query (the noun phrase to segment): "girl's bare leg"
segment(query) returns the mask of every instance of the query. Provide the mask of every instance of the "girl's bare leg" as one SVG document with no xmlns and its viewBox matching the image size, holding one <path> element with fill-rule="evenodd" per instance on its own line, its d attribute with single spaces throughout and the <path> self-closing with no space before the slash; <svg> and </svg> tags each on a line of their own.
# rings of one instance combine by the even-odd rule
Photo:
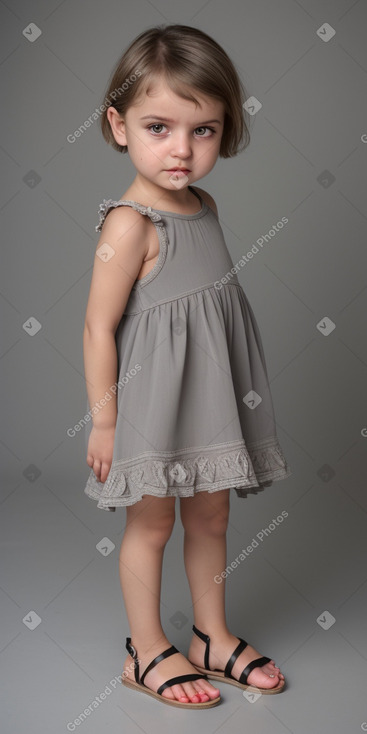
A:
<svg viewBox="0 0 367 734">
<path fill-rule="evenodd" d="M 229 488 L 214 493 L 198 492 L 194 496 L 180 499 L 180 513 L 185 532 L 184 547 L 185 566 L 191 592 L 195 627 L 211 637 L 209 661 L 210 670 L 216 668 L 223 670 L 228 660 L 238 644 L 238 638 L 230 633 L 227 627 L 225 616 L 225 578 L 219 584 L 215 580 L 226 567 L 226 535 L 229 513 Z M 260 668 L 256 668 L 248 675 L 248 683 L 261 688 L 272 688 L 280 684 L 285 679 L 273 660 Z M 241 673 L 250 661 L 262 656 L 249 644 L 238 657 L 230 673 L 238 679 Z M 194 632 L 187 657 L 195 664 L 204 666 L 205 643 Z M 245 634 L 240 636 L 246 639 Z"/>
<path fill-rule="evenodd" d="M 126 524 L 120 552 L 119 569 L 122 591 L 129 624 L 131 643 L 138 653 L 140 677 L 153 658 L 160 654 L 172 644 L 165 635 L 161 624 L 160 613 L 161 582 L 163 555 L 166 544 L 172 532 L 175 519 L 175 498 L 157 498 L 145 494 L 142 500 L 131 506 L 126 507 Z M 172 686 L 164 690 L 162 696 L 185 703 L 201 703 L 217 697 L 221 694 L 208 680 L 200 679 Z M 163 660 L 150 671 L 144 680 L 145 685 L 155 691 L 168 679 L 186 673 L 197 673 L 195 667 L 181 654 L 175 654 Z M 134 680 L 133 659 L 128 654 L 124 666 L 124 670 L 129 678 Z"/>
</svg>

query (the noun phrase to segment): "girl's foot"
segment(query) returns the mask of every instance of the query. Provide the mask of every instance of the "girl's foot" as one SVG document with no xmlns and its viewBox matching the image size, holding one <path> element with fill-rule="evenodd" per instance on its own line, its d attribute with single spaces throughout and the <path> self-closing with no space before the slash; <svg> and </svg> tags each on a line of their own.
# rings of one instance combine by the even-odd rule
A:
<svg viewBox="0 0 367 734">
<path fill-rule="evenodd" d="M 209 666 L 211 670 L 218 669 L 224 671 L 226 664 L 239 643 L 239 639 L 233 635 L 227 632 L 223 632 L 219 637 L 218 633 L 212 635 L 199 626 L 201 630 L 210 636 L 209 661 Z M 284 680 L 284 676 L 275 664 L 274 659 L 270 662 L 261 667 L 254 668 L 248 676 L 247 683 L 255 687 L 270 689 L 282 684 Z M 241 652 L 233 666 L 231 671 L 231 675 L 238 680 L 242 672 L 247 665 L 254 660 L 262 656 L 249 643 L 246 648 Z M 204 667 L 204 660 L 205 642 L 194 633 L 191 642 L 188 655 L 189 660 L 195 665 Z"/>
<path fill-rule="evenodd" d="M 220 691 L 205 678 L 174 685 L 165 689 L 161 695 L 172 700 L 176 700 L 182 703 L 197 703 L 206 702 L 220 696 Z M 144 679 L 144 685 L 154 691 L 170 678 L 188 673 L 198 673 L 196 669 L 183 654 L 179 653 L 164 659 L 151 669 Z M 137 651 L 139 662 L 139 670 L 140 678 L 151 661 L 173 644 L 166 639 L 161 639 L 157 645 L 146 650 L 141 645 L 137 645 L 132 638 L 132 643 Z M 123 666 L 124 675 L 135 682 L 134 663 L 132 657 L 128 655 Z"/>
</svg>

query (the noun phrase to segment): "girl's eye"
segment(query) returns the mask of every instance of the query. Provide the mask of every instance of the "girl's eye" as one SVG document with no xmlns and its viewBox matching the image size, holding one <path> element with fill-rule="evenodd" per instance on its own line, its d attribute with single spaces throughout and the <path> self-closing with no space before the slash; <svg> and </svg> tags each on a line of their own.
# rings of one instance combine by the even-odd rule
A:
<svg viewBox="0 0 367 734">
<path fill-rule="evenodd" d="M 166 127 L 162 124 L 160 123 L 156 123 L 149 126 L 148 125 L 148 130 L 150 130 L 154 134 L 159 135 L 161 131 L 153 130 L 153 128 L 159 128 Z M 195 129 L 198 130 L 204 130 L 202 131 L 208 130 L 213 134 L 215 134 L 216 130 L 210 127 L 202 126 Z M 199 137 L 210 137 L 210 135 L 201 135 L 200 133 Z"/>
<path fill-rule="evenodd" d="M 215 133 L 215 131 L 214 129 L 210 127 L 204 127 L 206 126 L 202 127 L 196 128 L 196 130 L 208 130 L 212 132 L 213 133 Z M 200 137 L 209 137 L 206 135 L 200 135 Z"/>
<path fill-rule="evenodd" d="M 152 125 L 151 124 L 148 128 L 150 131 L 153 128 L 159 127 L 161 128 L 165 126 L 163 124 L 159 124 L 157 123 Z"/>
</svg>

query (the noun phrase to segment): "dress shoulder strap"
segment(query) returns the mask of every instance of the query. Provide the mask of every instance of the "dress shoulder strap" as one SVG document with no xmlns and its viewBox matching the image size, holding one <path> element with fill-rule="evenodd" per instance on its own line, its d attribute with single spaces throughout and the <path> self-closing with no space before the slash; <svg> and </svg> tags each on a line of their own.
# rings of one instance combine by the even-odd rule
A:
<svg viewBox="0 0 367 734">
<path fill-rule="evenodd" d="M 100 232 L 107 215 L 111 209 L 120 206 L 130 206 L 140 213 L 148 216 L 156 224 L 164 226 L 161 216 L 155 211 L 153 211 L 151 207 L 147 207 L 142 205 L 137 202 L 128 200 L 121 200 L 117 201 L 110 199 L 103 199 L 103 201 L 100 205 L 98 211 L 100 220 L 98 224 L 95 228 L 96 232 Z"/>
</svg>

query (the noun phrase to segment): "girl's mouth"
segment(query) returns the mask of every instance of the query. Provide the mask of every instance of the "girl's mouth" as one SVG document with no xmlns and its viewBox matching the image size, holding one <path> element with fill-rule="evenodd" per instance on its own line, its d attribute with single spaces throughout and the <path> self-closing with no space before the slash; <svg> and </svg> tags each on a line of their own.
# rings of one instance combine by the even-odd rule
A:
<svg viewBox="0 0 367 734">
<path fill-rule="evenodd" d="M 181 177 L 185 176 L 192 171 L 189 170 L 191 169 L 181 169 L 175 168 L 177 169 L 170 169 L 166 172 L 170 173 L 170 175 L 174 174 L 177 176 Z"/>
</svg>

